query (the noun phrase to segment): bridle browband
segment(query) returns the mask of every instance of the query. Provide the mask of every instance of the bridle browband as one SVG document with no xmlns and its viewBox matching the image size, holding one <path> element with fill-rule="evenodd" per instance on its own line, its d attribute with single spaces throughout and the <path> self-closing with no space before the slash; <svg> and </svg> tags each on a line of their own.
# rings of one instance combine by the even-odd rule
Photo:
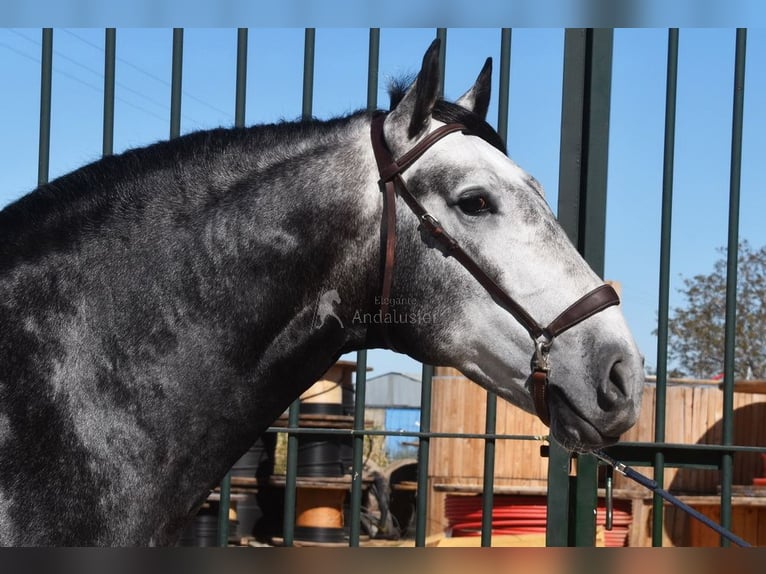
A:
<svg viewBox="0 0 766 574">
<path fill-rule="evenodd" d="M 431 132 L 398 159 L 394 158 L 385 142 L 383 129 L 386 113 L 379 113 L 372 117 L 371 138 L 384 195 L 381 240 L 383 256 L 380 309 L 382 319 L 388 316 L 395 257 L 396 235 L 396 192 L 419 219 L 421 228 L 428 232 L 443 250 L 444 254 L 455 258 L 485 289 L 496 303 L 512 315 L 528 332 L 535 344 L 535 349 L 531 364 L 531 378 L 532 396 L 537 414 L 544 424 L 550 425 L 547 388 L 550 369 L 549 352 L 555 338 L 567 330 L 608 307 L 619 304 L 619 296 L 609 284 L 602 284 L 580 298 L 561 313 L 548 326 L 543 327 L 519 304 L 499 286 L 441 225 L 408 190 L 401 174 L 435 143 L 444 137 L 455 132 L 470 133 L 463 124 L 455 123 L 446 124 Z M 393 350 L 385 320 L 381 320 L 382 335 L 386 345 Z"/>
</svg>

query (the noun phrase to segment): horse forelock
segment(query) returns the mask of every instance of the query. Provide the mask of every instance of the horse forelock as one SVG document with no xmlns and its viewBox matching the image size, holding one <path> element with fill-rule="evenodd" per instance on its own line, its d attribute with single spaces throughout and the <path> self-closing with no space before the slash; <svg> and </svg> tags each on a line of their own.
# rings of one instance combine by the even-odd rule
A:
<svg viewBox="0 0 766 574">
<path fill-rule="evenodd" d="M 480 116 L 473 112 L 456 104 L 440 98 L 435 104 L 433 110 L 433 118 L 444 123 L 462 123 L 472 135 L 478 136 L 503 153 L 507 154 L 505 142 L 493 127 Z M 414 80 L 414 76 L 403 76 L 389 81 L 388 90 L 390 101 L 390 111 L 396 108 L 403 98 L 407 90 Z"/>
</svg>

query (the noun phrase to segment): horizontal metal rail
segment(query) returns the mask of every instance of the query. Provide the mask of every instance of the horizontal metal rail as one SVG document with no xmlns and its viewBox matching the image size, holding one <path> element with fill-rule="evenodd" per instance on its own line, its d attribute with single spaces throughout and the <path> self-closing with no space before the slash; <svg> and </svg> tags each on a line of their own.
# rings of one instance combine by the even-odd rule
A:
<svg viewBox="0 0 766 574">
<path fill-rule="evenodd" d="M 280 427 L 269 427 L 266 432 L 274 432 L 299 435 L 304 434 L 320 434 L 350 436 L 385 436 L 427 438 L 447 438 L 507 440 L 521 440 L 548 441 L 548 435 L 522 435 L 479 433 L 445 432 L 430 432 L 416 431 L 371 429 L 367 430 L 305 427 L 290 428 Z"/>
</svg>

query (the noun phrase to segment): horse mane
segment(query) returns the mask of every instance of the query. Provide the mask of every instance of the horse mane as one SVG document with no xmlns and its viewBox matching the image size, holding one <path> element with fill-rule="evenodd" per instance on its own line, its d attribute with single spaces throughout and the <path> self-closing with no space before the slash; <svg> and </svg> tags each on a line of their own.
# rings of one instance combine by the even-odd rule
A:
<svg viewBox="0 0 766 574">
<path fill-rule="evenodd" d="M 446 123 L 460 123 L 466 126 L 471 134 L 481 138 L 491 145 L 507 155 L 507 151 L 505 143 L 495 129 L 479 115 L 456 104 L 442 99 L 438 99 L 433 110 L 433 117 L 439 121 Z M 392 79 L 389 83 L 388 90 L 390 101 L 389 109 L 393 110 L 402 100 L 407 90 L 414 80 L 414 76 L 404 76 Z"/>
<path fill-rule="evenodd" d="M 127 214 L 146 202 L 149 187 L 136 182 L 145 177 L 164 178 L 172 185 L 185 176 L 179 170 L 179 163 L 184 163 L 187 169 L 199 172 L 203 179 L 208 176 L 200 162 L 211 151 L 230 156 L 247 157 L 253 160 L 252 168 L 258 171 L 266 169 L 283 154 L 280 150 L 295 151 L 298 142 L 313 139 L 327 142 L 326 138 L 333 138 L 337 128 L 371 112 L 362 110 L 348 115 L 325 120 L 312 118 L 239 128 L 221 128 L 199 131 L 102 158 L 47 183 L 0 210 L 0 257 L 8 257 L 11 253 L 33 255 L 61 249 L 72 242 L 86 228 L 93 228 L 109 217 L 110 212 L 118 211 Z M 505 154 L 507 150 L 502 139 L 486 121 L 476 114 L 453 103 L 440 99 L 435 104 L 433 115 L 439 122 L 464 124 L 472 134 L 482 138 Z M 410 83 L 408 78 L 401 78 L 391 83 L 390 91 L 392 108 L 398 104 Z"/>
<path fill-rule="evenodd" d="M 147 201 L 151 187 L 140 183 L 140 179 L 163 178 L 172 186 L 185 177 L 180 168 L 198 172 L 211 185 L 213 179 L 205 171 L 204 158 L 211 152 L 220 152 L 233 162 L 252 160 L 252 169 L 265 170 L 287 150 L 295 150 L 298 142 L 314 138 L 320 141 L 333 137 L 334 129 L 351 121 L 360 113 L 324 120 L 312 118 L 295 121 L 284 120 L 274 123 L 238 128 L 218 128 L 192 132 L 170 140 L 165 140 L 104 157 L 41 185 L 31 192 L 0 209 L 0 258 L 23 251 L 26 255 L 63 249 L 85 228 L 94 228 L 116 210 L 127 214 Z"/>
</svg>

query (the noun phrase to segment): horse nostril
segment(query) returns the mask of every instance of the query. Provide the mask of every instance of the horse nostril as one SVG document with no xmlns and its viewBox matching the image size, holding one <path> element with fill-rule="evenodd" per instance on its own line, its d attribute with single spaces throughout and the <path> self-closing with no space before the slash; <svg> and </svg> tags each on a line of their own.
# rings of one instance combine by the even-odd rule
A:
<svg viewBox="0 0 766 574">
<path fill-rule="evenodd" d="M 612 366 L 610 370 L 609 379 L 610 383 L 620 391 L 623 395 L 627 395 L 626 388 L 626 379 L 623 372 L 622 365 L 622 361 L 616 361 Z"/>
<path fill-rule="evenodd" d="M 599 390 L 598 395 L 598 402 L 600 407 L 604 410 L 612 410 L 619 407 L 629 395 L 628 390 L 628 377 L 624 370 L 624 364 L 618 360 L 612 366 L 610 370 L 608 379 Z"/>
</svg>

